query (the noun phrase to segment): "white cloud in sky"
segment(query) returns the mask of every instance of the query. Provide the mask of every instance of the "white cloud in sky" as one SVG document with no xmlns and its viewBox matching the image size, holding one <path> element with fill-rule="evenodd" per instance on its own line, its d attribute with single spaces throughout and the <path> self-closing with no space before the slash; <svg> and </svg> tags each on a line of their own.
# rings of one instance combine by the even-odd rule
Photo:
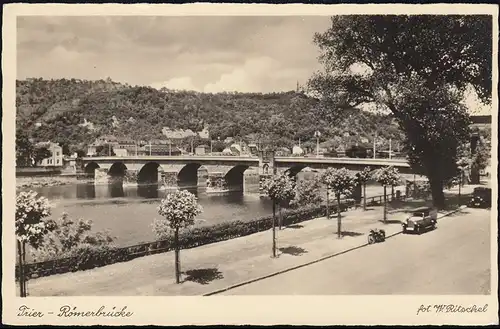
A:
<svg viewBox="0 0 500 329">
<path fill-rule="evenodd" d="M 192 80 L 191 77 L 178 77 L 162 82 L 158 82 L 151 84 L 151 87 L 158 89 L 165 88 L 173 90 L 189 90 L 200 91 L 195 85 Z"/>
</svg>

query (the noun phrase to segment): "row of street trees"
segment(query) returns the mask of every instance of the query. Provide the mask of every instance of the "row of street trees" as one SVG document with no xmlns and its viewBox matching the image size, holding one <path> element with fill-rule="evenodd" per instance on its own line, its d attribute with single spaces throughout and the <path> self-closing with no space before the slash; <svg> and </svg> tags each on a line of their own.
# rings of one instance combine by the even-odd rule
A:
<svg viewBox="0 0 500 329">
<path fill-rule="evenodd" d="M 344 168 L 339 169 L 329 168 L 321 175 L 312 179 L 309 183 L 296 183 L 288 174 L 276 175 L 269 179 L 264 183 L 263 187 L 267 194 L 273 202 L 272 248 L 273 257 L 276 257 L 276 215 L 275 210 L 277 206 L 279 210 L 279 228 L 281 229 L 283 220 L 281 212 L 281 208 L 286 205 L 299 205 L 304 206 L 312 204 L 320 204 L 322 201 L 318 191 L 322 184 L 326 187 L 326 217 L 330 218 L 329 194 L 332 192 L 337 202 L 337 232 L 338 238 L 342 238 L 341 217 L 341 200 L 342 196 L 347 197 L 351 196 L 354 189 L 359 183 L 363 188 L 363 209 L 366 210 L 366 184 L 370 179 L 374 179 L 384 187 L 384 223 L 387 218 L 387 186 L 395 186 L 400 183 L 401 178 L 396 168 L 390 166 L 373 171 L 368 167 L 359 173 L 354 175 L 348 170 Z"/>
</svg>

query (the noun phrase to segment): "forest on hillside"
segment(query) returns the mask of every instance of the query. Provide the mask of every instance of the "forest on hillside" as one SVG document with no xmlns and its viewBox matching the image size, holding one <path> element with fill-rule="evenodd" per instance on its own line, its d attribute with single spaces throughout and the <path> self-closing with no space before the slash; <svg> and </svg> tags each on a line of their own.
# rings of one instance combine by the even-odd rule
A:
<svg viewBox="0 0 500 329">
<path fill-rule="evenodd" d="M 342 144 L 362 143 L 364 137 L 370 144 L 376 132 L 382 148 L 387 148 L 389 138 L 399 144 L 404 137 L 392 117 L 353 109 L 327 119 L 320 113 L 318 100 L 296 91 L 263 94 L 259 93 L 219 93 L 215 94 L 186 91 L 158 90 L 150 87 L 126 85 L 108 80 L 89 81 L 74 79 L 43 80 L 39 79 L 16 80 L 16 96 L 17 130 L 26 132 L 33 141 L 51 141 L 61 143 L 67 152 L 85 149 L 96 137 L 106 134 L 138 140 L 162 139 L 162 127 L 200 131 L 207 125 L 212 139 L 231 137 L 251 142 L 280 147 L 291 147 L 300 140 L 304 146 L 315 146 L 314 132 L 320 130 L 323 144 L 334 149 Z"/>
</svg>

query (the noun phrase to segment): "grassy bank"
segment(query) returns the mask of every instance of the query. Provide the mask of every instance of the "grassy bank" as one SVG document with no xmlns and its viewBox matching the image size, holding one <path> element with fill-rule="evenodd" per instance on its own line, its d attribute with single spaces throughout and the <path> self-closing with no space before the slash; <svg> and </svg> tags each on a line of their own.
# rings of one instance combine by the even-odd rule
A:
<svg viewBox="0 0 500 329">
<path fill-rule="evenodd" d="M 38 188 L 42 187 L 55 186 L 74 184 L 77 182 L 85 182 L 80 180 L 77 180 L 76 176 L 33 176 L 31 177 L 16 177 L 16 188 L 19 189 Z"/>
</svg>

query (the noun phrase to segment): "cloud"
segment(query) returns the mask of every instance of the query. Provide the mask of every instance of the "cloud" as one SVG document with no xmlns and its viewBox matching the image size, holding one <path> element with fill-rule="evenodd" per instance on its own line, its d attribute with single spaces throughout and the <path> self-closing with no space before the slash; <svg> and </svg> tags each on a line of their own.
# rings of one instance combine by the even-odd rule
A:
<svg viewBox="0 0 500 329">
<path fill-rule="evenodd" d="M 215 92 L 224 91 L 245 91 L 268 92 L 294 89 L 298 79 L 302 84 L 312 73 L 318 64 L 316 57 L 317 49 L 311 42 L 313 33 L 324 29 L 328 25 L 329 17 L 266 16 L 181 16 L 177 17 L 125 16 L 74 16 L 70 17 L 56 16 L 19 17 L 17 26 L 18 78 L 39 77 L 49 78 L 68 77 L 84 79 L 99 79 L 105 77 L 135 85 L 148 85 L 180 89 L 190 89 Z"/>
<path fill-rule="evenodd" d="M 152 84 L 151 83 L 151 87 L 158 89 L 165 88 L 173 90 L 185 90 L 200 91 L 200 89 L 195 86 L 191 77 L 180 77 L 176 78 L 173 78 L 167 81 L 161 82 L 156 82 Z"/>
</svg>

